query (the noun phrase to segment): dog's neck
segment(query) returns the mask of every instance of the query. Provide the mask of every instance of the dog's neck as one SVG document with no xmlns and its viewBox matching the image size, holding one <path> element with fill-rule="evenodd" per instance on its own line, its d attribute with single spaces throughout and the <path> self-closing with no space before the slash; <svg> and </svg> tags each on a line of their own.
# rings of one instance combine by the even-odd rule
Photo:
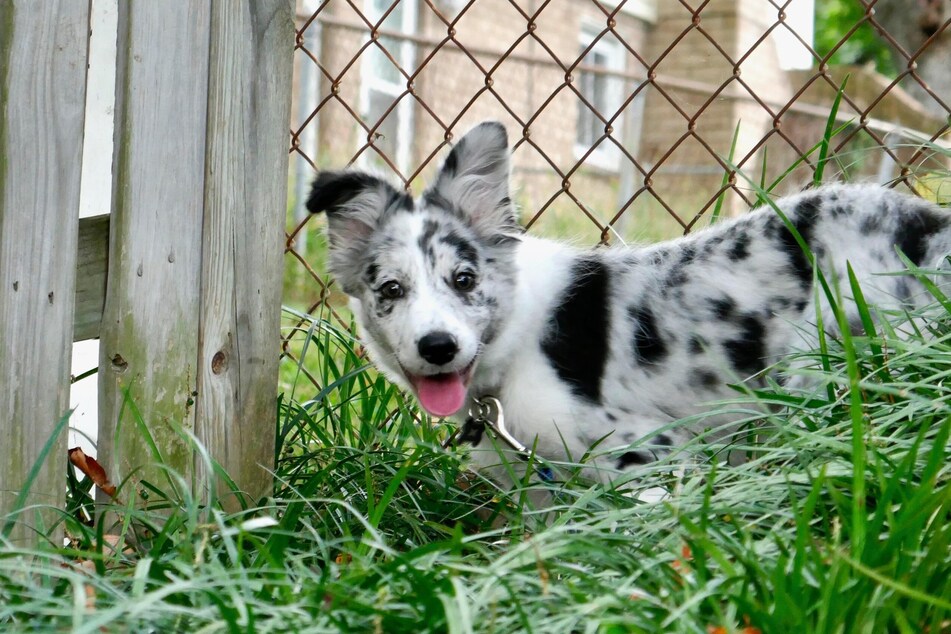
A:
<svg viewBox="0 0 951 634">
<path fill-rule="evenodd" d="M 537 342 L 542 340 L 550 316 L 563 292 L 566 280 L 570 279 L 569 270 L 579 251 L 565 244 L 525 235 L 517 247 L 515 258 L 516 281 L 514 294 L 502 325 L 495 339 L 484 349 L 471 390 L 472 396 L 499 395 L 499 386 L 505 385 L 505 378 L 527 342 Z"/>
</svg>

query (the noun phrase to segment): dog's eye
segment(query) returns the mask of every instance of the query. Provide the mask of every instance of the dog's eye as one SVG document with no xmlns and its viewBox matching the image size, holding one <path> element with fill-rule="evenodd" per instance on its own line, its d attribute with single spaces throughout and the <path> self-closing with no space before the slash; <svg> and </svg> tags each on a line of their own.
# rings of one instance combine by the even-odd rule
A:
<svg viewBox="0 0 951 634">
<path fill-rule="evenodd" d="M 385 283 L 378 289 L 378 293 L 385 299 L 392 300 L 403 297 L 404 293 L 403 287 L 397 281 L 390 281 Z"/>
<path fill-rule="evenodd" d="M 476 277 L 474 273 L 468 272 L 461 272 L 456 274 L 454 281 L 454 285 L 455 289 L 464 292 L 472 291 L 476 285 Z"/>
</svg>

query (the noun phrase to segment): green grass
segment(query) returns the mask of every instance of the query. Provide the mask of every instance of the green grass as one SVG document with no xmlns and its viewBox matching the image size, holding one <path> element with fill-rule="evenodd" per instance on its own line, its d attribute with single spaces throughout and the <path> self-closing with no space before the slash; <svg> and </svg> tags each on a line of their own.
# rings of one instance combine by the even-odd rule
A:
<svg viewBox="0 0 951 634">
<path fill-rule="evenodd" d="M 728 444 L 695 442 L 638 474 L 637 487 L 660 486 L 673 491 L 665 501 L 647 504 L 609 487 L 581 482 L 565 469 L 547 511 L 530 507 L 527 486 L 510 493 L 466 472 L 459 456 L 439 446 L 450 428 L 419 418 L 409 403 L 354 353 L 350 334 L 323 320 L 313 324 L 304 353 L 323 388 L 315 393 L 305 381 L 280 400 L 276 426 L 279 442 L 275 493 L 254 508 L 234 515 L 168 491 L 152 494 L 163 512 L 116 508 L 125 532 L 62 515 L 70 546 L 45 543 L 29 551 L 5 542 L 0 549 L 0 631 L 95 631 L 598 632 L 708 632 L 710 628 L 770 632 L 946 632 L 951 614 L 951 459 L 951 317 L 941 305 L 928 333 L 898 339 L 890 327 L 827 343 L 828 372 L 817 361 L 806 369 L 818 383 L 808 394 L 771 387 L 743 393 L 722 406 L 736 410 L 756 429 L 757 443 L 742 429 Z M 727 449 L 747 452 L 750 460 L 736 467 L 721 462 Z M 117 553 L 108 546 L 111 533 L 126 540 Z M 73 503 L 84 495 L 80 486 L 73 488 Z"/>
<path fill-rule="evenodd" d="M 697 439 L 617 485 L 585 483 L 572 465 L 563 465 L 554 484 L 527 482 L 509 492 L 465 469 L 465 456 L 441 446 L 453 428 L 420 415 L 413 404 L 370 368 L 347 328 L 327 311 L 313 318 L 297 312 L 315 290 L 308 276 L 289 277 L 285 291 L 297 306 L 284 309 L 294 362 L 284 360 L 275 421 L 275 484 L 273 494 L 237 514 L 192 496 L 193 487 L 179 475 L 164 469 L 161 482 L 142 483 L 151 508 L 116 504 L 96 520 L 90 484 L 70 471 L 67 508 L 43 515 L 61 518 L 36 547 L 8 542 L 13 516 L 0 523 L 0 631 L 153 632 L 625 632 L 932 633 L 951 632 L 951 301 L 931 285 L 936 305 L 918 315 L 892 314 L 878 321 L 859 298 L 864 334 L 820 338 L 820 350 L 788 360 L 811 379 L 812 389 L 737 386 L 736 398 L 716 408 L 733 410 L 742 423 L 727 439 Z M 860 289 L 847 280 L 822 289 L 836 304 L 843 293 L 860 298 Z M 670 492 L 661 502 L 645 502 L 628 493 L 652 487 Z M 316 240 L 308 243 L 308 262 L 323 257 L 324 245 Z M 749 184 L 762 199 L 772 187 L 763 177 Z M 141 497 L 124 483 L 116 499 L 133 500 Z M 828 141 L 813 148 L 825 166 Z M 729 455 L 746 454 L 743 465 L 726 464 Z M 548 499 L 537 509 L 530 500 Z"/>
</svg>

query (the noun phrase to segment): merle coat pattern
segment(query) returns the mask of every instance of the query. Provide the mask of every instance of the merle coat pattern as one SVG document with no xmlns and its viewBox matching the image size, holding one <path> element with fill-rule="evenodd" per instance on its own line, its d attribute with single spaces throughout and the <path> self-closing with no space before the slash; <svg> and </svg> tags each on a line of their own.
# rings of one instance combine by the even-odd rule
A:
<svg viewBox="0 0 951 634">
<path fill-rule="evenodd" d="M 510 198 L 508 140 L 503 125 L 488 121 L 471 130 L 450 152 L 435 181 L 417 201 L 373 175 L 355 171 L 321 173 L 316 180 L 307 208 L 327 212 L 331 271 L 349 296 L 371 358 L 392 381 L 416 394 L 422 406 L 436 416 L 463 415 L 472 396 L 495 395 L 502 402 L 508 427 L 517 438 L 550 460 L 577 459 L 602 438 L 601 449 L 626 445 L 652 435 L 654 451 L 620 449 L 594 457 L 590 471 L 616 475 L 652 459 L 652 454 L 685 439 L 689 427 L 657 431 L 674 420 L 708 411 L 710 402 L 736 396 L 728 384 L 755 376 L 793 350 L 815 346 L 813 265 L 771 205 L 680 239 L 643 248 L 579 249 L 522 233 Z M 775 201 L 806 242 L 828 278 L 847 292 L 846 261 L 852 264 L 869 303 L 888 308 L 917 305 L 926 295 L 915 277 L 875 275 L 905 270 L 895 247 L 921 268 L 940 268 L 951 249 L 951 220 L 942 210 L 928 202 L 873 185 L 831 185 Z M 499 464 L 487 438 L 479 437 L 472 452 L 478 464 Z M 728 423 L 729 417 L 715 414 L 702 420 L 703 428 Z M 819 305 L 826 325 L 835 324 L 827 306 Z M 845 302 L 852 323 L 858 323 L 854 307 Z"/>
</svg>

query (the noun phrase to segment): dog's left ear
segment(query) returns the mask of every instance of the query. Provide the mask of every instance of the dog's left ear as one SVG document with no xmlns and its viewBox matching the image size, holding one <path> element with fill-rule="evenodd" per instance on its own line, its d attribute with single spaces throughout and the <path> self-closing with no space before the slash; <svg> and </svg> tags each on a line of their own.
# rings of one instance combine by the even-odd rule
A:
<svg viewBox="0 0 951 634">
<path fill-rule="evenodd" d="M 509 188 L 510 166 L 507 134 L 503 125 L 495 121 L 486 121 L 473 128 L 457 142 L 443 164 L 434 184 L 424 194 L 424 199 L 434 204 L 448 202 L 451 207 L 463 215 L 465 220 L 479 233 L 486 236 L 520 230 L 511 201 Z"/>
</svg>

